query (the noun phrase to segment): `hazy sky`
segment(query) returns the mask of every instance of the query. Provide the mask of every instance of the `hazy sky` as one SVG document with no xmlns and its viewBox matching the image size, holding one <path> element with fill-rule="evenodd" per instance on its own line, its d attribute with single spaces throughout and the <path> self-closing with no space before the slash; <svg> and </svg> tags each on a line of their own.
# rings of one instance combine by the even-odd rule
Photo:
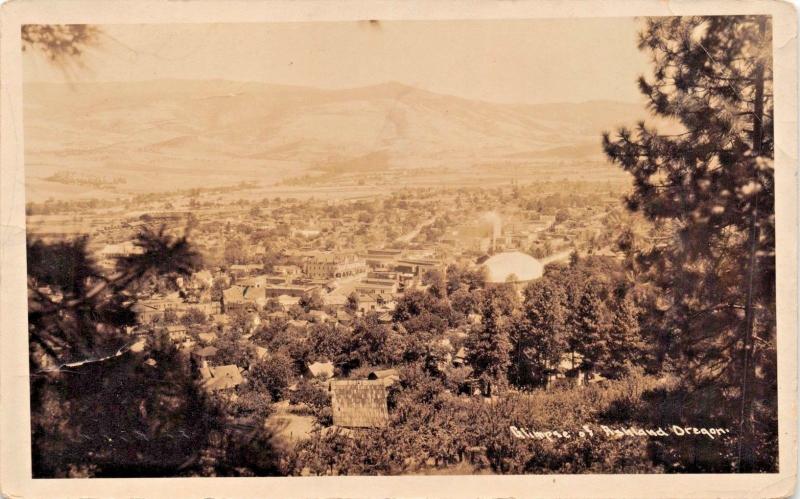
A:
<svg viewBox="0 0 800 499">
<path fill-rule="evenodd" d="M 564 20 L 467 21 L 419 21 L 310 23 L 101 25 L 103 34 L 97 46 L 83 55 L 81 67 L 56 68 L 35 51 L 27 51 L 24 58 L 25 76 L 28 80 L 126 81 L 169 78 L 256 81 L 327 88 L 348 88 L 395 81 L 441 93 L 498 102 L 580 102 L 590 100 L 641 101 L 634 80 L 647 69 L 647 56 L 636 49 L 636 34 L 641 24 L 631 18 L 591 18 Z"/>
</svg>

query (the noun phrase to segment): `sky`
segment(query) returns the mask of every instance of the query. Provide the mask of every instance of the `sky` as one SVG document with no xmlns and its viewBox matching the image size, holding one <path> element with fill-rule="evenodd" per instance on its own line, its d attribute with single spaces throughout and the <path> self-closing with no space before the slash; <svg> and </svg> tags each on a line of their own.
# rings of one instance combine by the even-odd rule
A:
<svg viewBox="0 0 800 499">
<path fill-rule="evenodd" d="M 440 93 L 494 102 L 524 103 L 579 102 L 598 100 L 642 102 L 635 80 L 648 70 L 648 56 L 636 49 L 639 22 L 631 18 L 556 19 L 516 20 L 337 22 L 289 23 L 102 25 L 100 39 L 81 56 L 80 63 L 66 68 L 55 66 L 36 51 L 26 51 L 23 60 L 26 81 L 117 81 L 167 79 L 225 79 L 338 89 L 360 87 L 393 81 Z"/>
</svg>

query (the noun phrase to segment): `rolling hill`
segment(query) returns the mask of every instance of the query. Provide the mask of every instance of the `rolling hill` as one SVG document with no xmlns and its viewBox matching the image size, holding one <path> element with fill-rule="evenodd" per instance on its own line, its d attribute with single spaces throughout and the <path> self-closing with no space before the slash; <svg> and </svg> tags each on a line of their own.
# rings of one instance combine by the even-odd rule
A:
<svg viewBox="0 0 800 499">
<path fill-rule="evenodd" d="M 573 104 L 517 105 L 490 103 L 434 93 L 394 82 L 354 89 L 328 90 L 248 82 L 159 80 L 138 82 L 70 83 L 26 83 L 24 90 L 25 149 L 29 199 L 67 195 L 80 187 L 58 185 L 42 179 L 66 170 L 81 175 L 126 178 L 125 191 L 135 192 L 259 180 L 263 185 L 311 170 L 340 172 L 369 170 L 372 158 L 379 169 L 457 167 L 467 171 L 474 164 L 537 161 L 552 159 L 600 158 L 600 132 L 645 118 L 646 113 L 639 104 L 604 102 Z"/>
</svg>

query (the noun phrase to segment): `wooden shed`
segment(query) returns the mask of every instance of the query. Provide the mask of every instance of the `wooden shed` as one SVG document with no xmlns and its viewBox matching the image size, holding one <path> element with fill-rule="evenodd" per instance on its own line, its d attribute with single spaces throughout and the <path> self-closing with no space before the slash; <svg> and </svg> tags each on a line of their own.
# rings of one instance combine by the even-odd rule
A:
<svg viewBox="0 0 800 499">
<path fill-rule="evenodd" d="M 332 395 L 333 424 L 337 426 L 355 428 L 386 427 L 388 423 L 388 413 L 386 388 L 383 380 L 339 380 L 329 382 Z"/>
</svg>

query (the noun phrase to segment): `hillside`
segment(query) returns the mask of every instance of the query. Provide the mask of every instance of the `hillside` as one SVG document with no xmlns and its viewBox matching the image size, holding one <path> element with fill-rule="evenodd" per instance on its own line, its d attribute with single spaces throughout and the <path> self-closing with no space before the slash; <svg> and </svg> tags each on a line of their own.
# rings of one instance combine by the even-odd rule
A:
<svg viewBox="0 0 800 499">
<path fill-rule="evenodd" d="M 577 104 L 515 105 L 482 102 L 433 93 L 397 83 L 342 90 L 328 90 L 257 83 L 165 80 L 160 81 L 57 84 L 53 83 L 27 83 L 24 89 L 26 161 L 29 199 L 66 195 L 77 189 L 83 193 L 84 187 L 42 180 L 64 171 L 82 175 L 127 180 L 118 190 L 132 192 L 258 180 L 264 185 L 310 170 L 344 172 L 351 163 L 354 171 L 369 170 L 368 158 L 377 158 L 376 169 L 455 167 L 468 171 L 472 165 L 557 159 L 600 158 L 600 132 L 645 118 L 645 112 L 639 105 L 613 102 L 592 102 Z"/>
</svg>

